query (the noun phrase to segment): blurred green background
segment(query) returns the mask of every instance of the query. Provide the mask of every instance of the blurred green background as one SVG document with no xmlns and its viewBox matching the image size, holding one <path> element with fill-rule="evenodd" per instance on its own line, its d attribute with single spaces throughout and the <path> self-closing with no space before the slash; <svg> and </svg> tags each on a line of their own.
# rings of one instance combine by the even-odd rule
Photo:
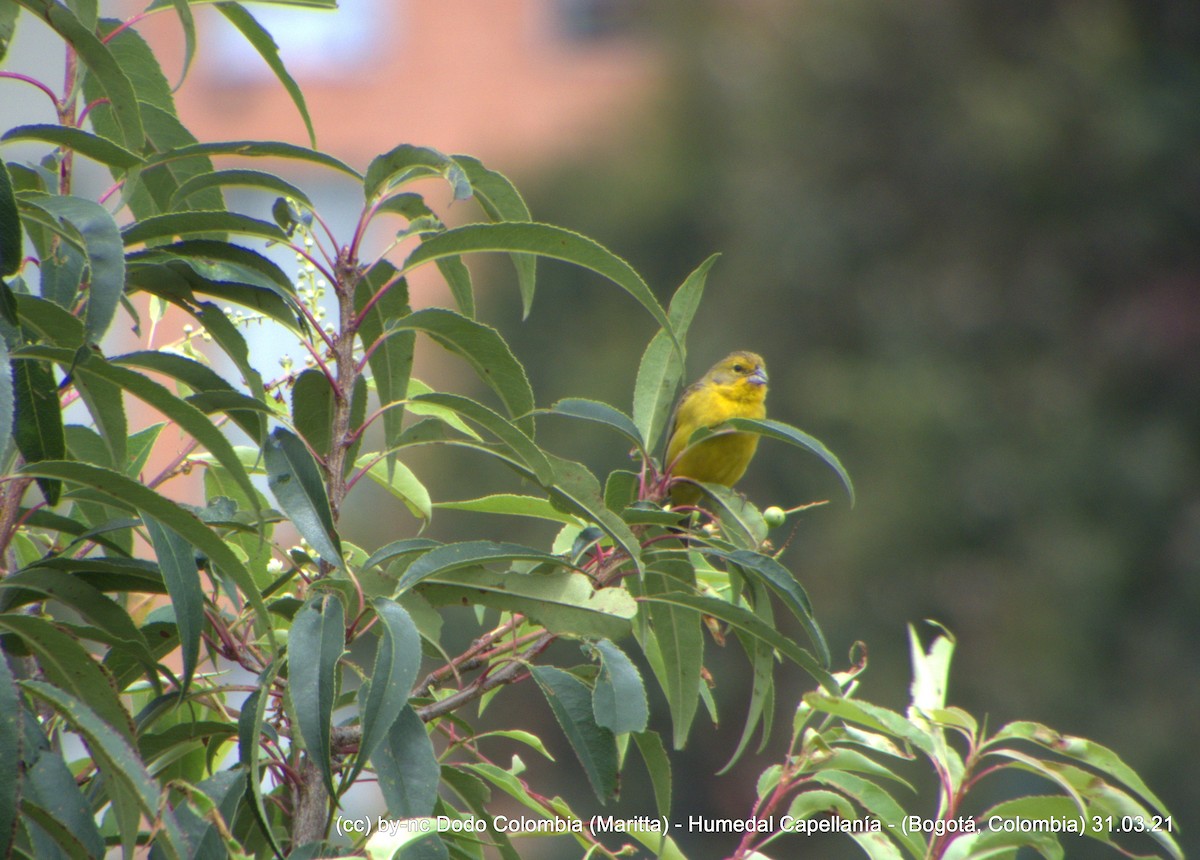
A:
<svg viewBox="0 0 1200 860">
<path fill-rule="evenodd" d="M 840 455 L 857 482 L 859 505 L 850 511 L 829 472 L 813 458 L 766 441 L 741 488 L 761 506 L 830 498 L 833 504 L 802 516 L 785 559 L 808 589 L 836 654 L 862 639 L 871 649 L 863 696 L 903 709 L 909 676 L 905 624 L 935 618 L 959 636 L 950 700 L 999 725 L 1028 718 L 1112 746 L 1147 779 L 1187 829 L 1181 844 L 1199 848 L 1200 689 L 1200 5 L 1193 2 L 885 2 L 881 0 L 815 0 L 808 2 L 675 2 L 654 7 L 648 33 L 669 45 L 672 82 L 631 146 L 609 160 L 564 164 L 524 186 L 537 218 L 578 229 L 630 259 L 665 299 L 688 271 L 713 251 L 722 252 L 689 341 L 691 378 L 735 347 L 762 352 L 771 373 L 770 414 L 817 435 Z M 573 270 L 545 266 L 531 320 L 518 322 L 512 294 L 502 291 L 489 310 L 529 369 L 541 404 L 567 395 L 597 397 L 628 408 L 636 366 L 650 330 L 633 303 Z M 710 653 L 726 715 L 718 732 L 698 721 L 687 756 L 676 756 L 676 809 L 725 816 L 744 814 L 765 757 L 713 779 L 740 729 L 741 654 Z M 603 472 L 623 464 L 620 445 L 543 418 L 541 437 Z M 781 725 L 807 681 L 795 676 L 781 690 Z M 821 856 L 858 856 L 852 844 L 820 842 Z M 713 857 L 726 843 L 711 837 L 682 843 Z M 1068 857 L 1114 855 L 1072 840 Z M 765 754 L 781 751 L 782 725 Z"/>
</svg>

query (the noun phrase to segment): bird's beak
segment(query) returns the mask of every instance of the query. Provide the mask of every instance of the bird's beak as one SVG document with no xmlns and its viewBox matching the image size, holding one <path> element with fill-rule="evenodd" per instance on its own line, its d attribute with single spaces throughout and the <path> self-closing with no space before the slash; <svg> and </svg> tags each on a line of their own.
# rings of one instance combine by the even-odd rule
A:
<svg viewBox="0 0 1200 860">
<path fill-rule="evenodd" d="M 768 381 L 768 376 L 764 369 L 758 367 L 747 379 L 747 381 L 755 385 L 766 385 Z"/>
</svg>

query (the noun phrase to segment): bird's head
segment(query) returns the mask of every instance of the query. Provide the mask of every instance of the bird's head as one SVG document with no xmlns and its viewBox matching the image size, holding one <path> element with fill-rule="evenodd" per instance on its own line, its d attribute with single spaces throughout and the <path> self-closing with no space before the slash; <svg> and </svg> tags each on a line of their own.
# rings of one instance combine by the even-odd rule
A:
<svg viewBox="0 0 1200 860">
<path fill-rule="evenodd" d="M 706 375 L 706 379 L 722 387 L 728 386 L 747 392 L 753 392 L 760 397 L 765 395 L 768 378 L 763 359 L 757 354 L 744 351 L 735 351 L 713 366 Z"/>
</svg>

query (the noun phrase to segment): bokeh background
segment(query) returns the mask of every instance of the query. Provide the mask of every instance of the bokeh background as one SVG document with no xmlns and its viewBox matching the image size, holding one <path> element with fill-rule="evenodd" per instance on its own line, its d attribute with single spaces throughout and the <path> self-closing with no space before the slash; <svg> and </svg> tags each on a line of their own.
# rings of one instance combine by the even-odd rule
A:
<svg viewBox="0 0 1200 860">
<path fill-rule="evenodd" d="M 959 637 L 950 700 L 998 725 L 1032 718 L 1116 748 L 1174 811 L 1185 849 L 1200 842 L 1200 405 L 1200 5 L 1191 0 L 928 0 L 916 4 L 871 0 L 498 0 L 494 2 L 346 0 L 332 16 L 254 5 L 308 96 L 321 147 L 357 165 L 403 141 L 476 155 L 519 182 L 537 218 L 588 233 L 633 263 L 664 301 L 697 263 L 721 252 L 689 342 L 691 376 L 735 347 L 762 352 L 771 372 L 770 412 L 826 441 L 855 477 L 859 504 L 850 510 L 827 469 L 798 451 L 765 443 L 741 488 L 760 506 L 832 499 L 799 519 L 785 559 L 808 589 L 836 653 L 861 639 L 871 650 L 862 696 L 902 710 L 909 677 L 906 625 L 936 618 Z M 597 397 L 628 409 L 638 359 L 654 328 L 628 297 L 577 270 L 544 264 L 532 316 L 523 322 L 509 269 L 475 262 L 485 319 L 501 329 L 529 370 L 541 406 L 565 396 Z M 303 126 L 271 73 L 215 15 L 204 15 L 196 70 L 178 95 L 181 117 L 201 139 L 277 138 L 304 143 Z M 804 677 L 782 678 L 777 729 L 762 754 L 715 778 L 741 728 L 742 656 L 709 648 L 724 719 L 717 728 L 699 720 L 686 752 L 674 755 L 677 815 L 745 816 L 758 773 L 779 753 Z M 625 465 L 625 452 L 608 437 L 543 419 L 538 430 L 554 449 L 604 472 Z M 437 454 L 413 466 L 440 500 L 471 497 L 508 479 Z M 365 493 L 346 516 L 358 542 L 373 546 L 418 528 L 402 507 L 381 516 L 382 497 Z M 523 526 L 442 511 L 426 533 L 439 537 L 545 538 Z M 546 712 L 546 735 L 561 764 L 543 771 L 571 801 L 589 809 L 588 791 Z M 650 814 L 649 790 L 635 764 L 617 812 Z M 469 386 L 470 379 L 430 347 L 420 358 L 425 376 Z M 352 190 L 299 176 L 334 211 L 353 212 Z M 179 53 L 178 26 L 160 14 L 143 29 L 164 51 Z M 679 837 L 697 857 L 725 856 L 730 840 Z M 824 857 L 858 856 L 848 841 L 799 845 Z M 435 283 L 418 291 L 417 304 L 446 301 Z M 1114 856 L 1072 841 L 1069 857 Z M 527 718 L 496 701 L 492 719 Z M 563 856 L 564 845 L 547 841 L 543 856 Z"/>
</svg>

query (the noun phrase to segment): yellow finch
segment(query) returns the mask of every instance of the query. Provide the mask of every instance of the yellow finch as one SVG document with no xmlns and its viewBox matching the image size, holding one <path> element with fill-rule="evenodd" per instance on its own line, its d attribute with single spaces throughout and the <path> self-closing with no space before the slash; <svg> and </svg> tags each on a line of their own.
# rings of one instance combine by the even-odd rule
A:
<svg viewBox="0 0 1200 860">
<path fill-rule="evenodd" d="M 759 435 L 747 433 L 728 433 L 707 439 L 687 449 L 688 440 L 697 429 L 715 425 L 731 418 L 766 418 L 767 375 L 763 358 L 751 352 L 737 351 L 718 362 L 698 381 L 684 391 L 675 410 L 664 466 L 675 478 L 686 477 L 695 481 L 732 486 L 745 472 L 756 450 Z M 698 487 L 681 481 L 672 487 L 671 493 L 674 504 L 691 505 L 699 501 L 702 495 Z"/>
</svg>

